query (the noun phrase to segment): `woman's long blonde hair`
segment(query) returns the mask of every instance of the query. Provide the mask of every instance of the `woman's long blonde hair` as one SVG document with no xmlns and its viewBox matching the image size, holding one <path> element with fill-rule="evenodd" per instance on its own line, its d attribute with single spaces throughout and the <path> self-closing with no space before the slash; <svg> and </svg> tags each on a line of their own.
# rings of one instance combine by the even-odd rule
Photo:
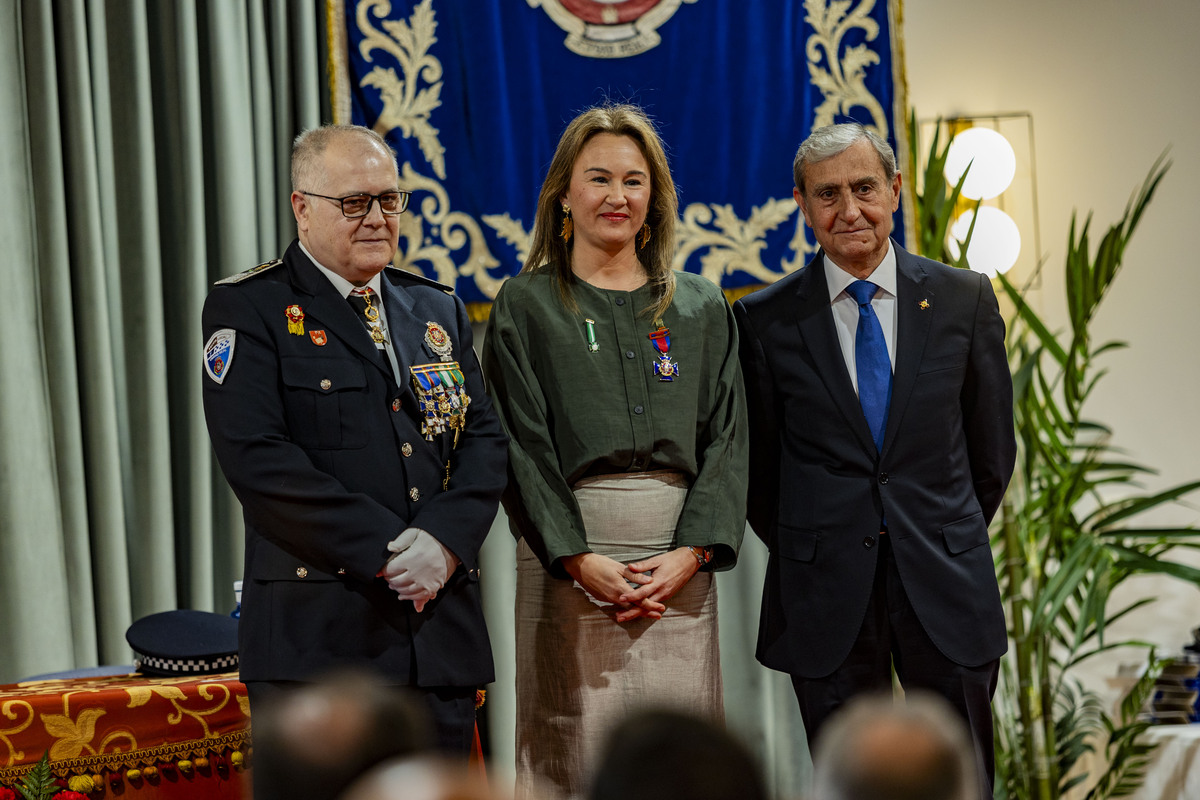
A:
<svg viewBox="0 0 1200 800">
<path fill-rule="evenodd" d="M 659 317 L 671 303 L 675 289 L 675 277 L 671 267 L 675 251 L 675 224 L 678 214 L 678 198 L 663 145 L 653 123 L 641 108 L 628 104 L 606 104 L 588 109 L 571 121 L 561 136 L 539 196 L 530 249 L 522 271 L 531 272 L 546 269 L 555 271 L 560 296 L 565 306 L 573 310 L 578 308 L 572 292 L 575 279 L 571 266 L 571 246 L 559 236 L 565 216 L 560 200 L 568 191 L 575 162 L 587 142 L 598 134 L 605 133 L 628 137 L 637 143 L 649 169 L 651 193 L 646 220 L 651 229 L 651 237 L 644 247 L 638 247 L 637 256 L 647 274 L 655 302 L 647 309 L 653 318 Z"/>
</svg>

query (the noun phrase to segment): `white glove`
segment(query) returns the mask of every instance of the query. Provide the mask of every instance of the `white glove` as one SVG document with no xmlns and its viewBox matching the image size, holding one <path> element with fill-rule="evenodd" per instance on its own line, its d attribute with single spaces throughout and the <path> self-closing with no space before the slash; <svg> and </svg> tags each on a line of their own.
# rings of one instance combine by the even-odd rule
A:
<svg viewBox="0 0 1200 800">
<path fill-rule="evenodd" d="M 394 553 L 385 566 L 381 575 L 402 600 L 412 600 L 417 612 L 422 612 L 427 602 L 433 599 L 460 562 L 458 558 L 429 533 L 418 528 L 408 528 L 387 547 Z"/>
<path fill-rule="evenodd" d="M 387 550 L 394 554 L 389 560 L 394 559 L 395 555 L 403 552 L 410 547 L 417 537 L 418 533 L 422 533 L 421 529 L 413 528 L 406 528 L 398 537 L 388 544 Z"/>
</svg>

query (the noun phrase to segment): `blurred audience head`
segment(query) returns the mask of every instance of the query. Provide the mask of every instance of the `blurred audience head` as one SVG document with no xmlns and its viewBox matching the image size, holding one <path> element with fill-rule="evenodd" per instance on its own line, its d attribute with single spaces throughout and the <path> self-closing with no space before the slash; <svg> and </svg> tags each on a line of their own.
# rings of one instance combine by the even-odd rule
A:
<svg viewBox="0 0 1200 800">
<path fill-rule="evenodd" d="M 679 712 L 664 710 L 648 710 L 632 714 L 610 731 L 598 762 L 587 800 L 766 800 L 766 792 L 760 766 L 742 743 L 718 724 Z"/>
<path fill-rule="evenodd" d="M 434 755 L 418 755 L 388 761 L 369 771 L 349 787 L 339 800 L 492 800 L 497 797 L 490 791 L 486 779 L 477 771 L 469 769 L 462 764 L 452 763 Z"/>
<path fill-rule="evenodd" d="M 979 785 L 972 742 L 963 721 L 943 698 L 923 692 L 907 692 L 903 701 L 894 701 L 891 694 L 863 696 L 848 703 L 822 730 L 814 754 L 814 800 L 978 800 Z"/>
<path fill-rule="evenodd" d="M 270 797 L 303 797 L 307 800 L 332 800 L 365 771 L 390 758 L 412 754 L 432 748 L 433 732 L 425 707 L 405 693 L 404 688 L 384 685 L 371 675 L 359 672 L 340 672 L 318 682 L 270 696 L 252 718 L 254 787 L 266 787 Z"/>
</svg>

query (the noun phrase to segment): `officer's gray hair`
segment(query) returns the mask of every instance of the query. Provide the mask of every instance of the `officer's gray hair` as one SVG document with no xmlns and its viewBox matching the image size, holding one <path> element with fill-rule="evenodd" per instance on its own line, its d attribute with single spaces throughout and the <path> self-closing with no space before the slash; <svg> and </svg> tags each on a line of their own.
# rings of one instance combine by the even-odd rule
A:
<svg viewBox="0 0 1200 800">
<path fill-rule="evenodd" d="M 293 142 L 291 161 L 291 187 L 293 191 L 313 191 L 324 179 L 324 167 L 322 155 L 331 143 L 345 136 L 358 136 L 377 145 L 390 155 L 394 167 L 396 162 L 396 153 L 384 137 L 372 129 L 355 125 L 327 125 L 307 130 L 298 135 Z"/>
<path fill-rule="evenodd" d="M 897 173 L 896 159 L 894 152 L 888 143 L 874 131 L 858 123 L 843 123 L 814 129 L 799 147 L 793 163 L 793 171 L 795 184 L 802 196 L 805 192 L 805 170 L 808 166 L 825 160 L 841 153 L 861 140 L 866 139 L 871 143 L 879 156 L 886 180 L 890 183 Z"/>
</svg>

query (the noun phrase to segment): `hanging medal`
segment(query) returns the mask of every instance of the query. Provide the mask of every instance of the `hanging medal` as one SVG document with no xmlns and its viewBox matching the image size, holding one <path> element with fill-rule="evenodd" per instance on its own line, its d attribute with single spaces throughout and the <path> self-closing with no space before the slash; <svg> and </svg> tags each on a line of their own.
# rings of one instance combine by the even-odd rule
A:
<svg viewBox="0 0 1200 800">
<path fill-rule="evenodd" d="M 287 319 L 287 325 L 289 333 L 299 336 L 304 335 L 304 323 L 305 315 L 301 307 L 295 303 L 286 307 L 284 312 Z"/>
<path fill-rule="evenodd" d="M 669 353 L 671 345 L 669 329 L 659 320 L 655 322 L 660 326 L 647 335 L 660 354 L 653 364 L 653 373 L 662 381 L 672 381 L 679 373 L 679 367 L 677 362 L 671 360 Z"/>
</svg>

